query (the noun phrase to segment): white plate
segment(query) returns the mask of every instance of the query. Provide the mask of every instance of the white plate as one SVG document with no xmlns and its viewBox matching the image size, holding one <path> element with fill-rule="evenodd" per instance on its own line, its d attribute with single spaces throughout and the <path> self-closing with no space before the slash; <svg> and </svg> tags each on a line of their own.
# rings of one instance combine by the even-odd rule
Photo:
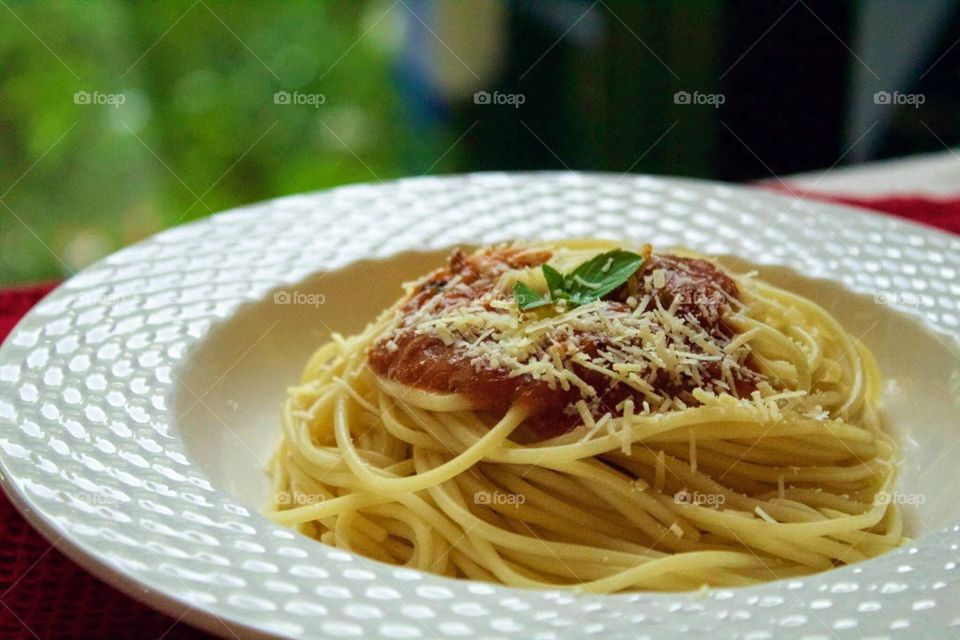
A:
<svg viewBox="0 0 960 640">
<path fill-rule="evenodd" d="M 687 180 L 549 173 L 545 174 L 484 174 L 360 185 L 248 206 L 161 234 L 106 259 L 64 284 L 27 315 L 0 350 L 0 443 L 5 490 L 37 528 L 82 566 L 141 600 L 216 633 L 301 637 L 570 639 L 577 638 L 742 638 L 955 637 L 960 631 L 960 499 L 960 446 L 960 361 L 956 340 L 960 327 L 960 239 L 895 219 L 743 188 Z M 277 437 L 278 403 L 310 352 L 330 330 L 353 331 L 398 295 L 398 283 L 436 264 L 441 248 L 518 238 L 556 238 L 586 235 L 676 244 L 723 256 L 733 269 L 759 268 L 762 276 L 819 300 L 876 352 L 889 385 L 885 408 L 906 454 L 899 487 L 907 506 L 916 543 L 871 561 L 802 579 L 700 593 L 578 596 L 556 591 L 525 591 L 437 577 L 373 562 L 293 534 L 260 516 L 267 480 L 261 469 Z"/>
</svg>

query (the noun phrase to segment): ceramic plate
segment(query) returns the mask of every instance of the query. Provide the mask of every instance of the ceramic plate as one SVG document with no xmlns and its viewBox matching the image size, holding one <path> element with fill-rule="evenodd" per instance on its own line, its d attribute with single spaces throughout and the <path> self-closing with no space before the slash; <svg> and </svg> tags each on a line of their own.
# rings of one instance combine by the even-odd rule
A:
<svg viewBox="0 0 960 640">
<path fill-rule="evenodd" d="M 533 640 L 681 638 L 951 638 L 960 636 L 960 463 L 960 356 L 960 238 L 884 216 L 722 184 L 648 177 L 545 173 L 467 175 L 352 186 L 244 207 L 166 232 L 113 255 L 68 281 L 31 311 L 0 349 L 0 451 L 5 488 L 16 505 L 47 538 L 84 567 L 131 595 L 214 633 L 247 636 L 402 638 L 493 638 Z M 454 245 L 589 235 L 688 247 L 717 255 L 732 269 L 749 271 L 820 301 L 875 352 L 887 382 L 883 408 L 905 454 L 898 489 L 915 542 L 878 559 L 812 576 L 746 588 L 679 594 L 644 593 L 601 596 L 515 589 L 448 579 L 378 563 L 315 542 L 272 524 L 260 515 L 268 485 L 263 469 L 278 435 L 278 413 L 285 386 L 296 379 L 306 357 L 332 331 L 353 332 L 399 295 L 398 284 L 438 264 L 444 251 Z"/>
</svg>

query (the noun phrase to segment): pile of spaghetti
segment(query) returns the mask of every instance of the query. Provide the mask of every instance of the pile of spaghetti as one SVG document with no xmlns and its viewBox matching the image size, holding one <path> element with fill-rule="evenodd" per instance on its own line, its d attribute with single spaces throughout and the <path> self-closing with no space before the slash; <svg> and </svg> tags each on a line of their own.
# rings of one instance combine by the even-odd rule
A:
<svg viewBox="0 0 960 640">
<path fill-rule="evenodd" d="M 606 241 L 582 240 L 543 244 L 512 243 L 467 253 L 456 249 L 447 265 L 407 286 L 401 299 L 357 336 L 335 336 L 312 355 L 298 384 L 290 389 L 282 409 L 282 441 L 270 467 L 275 490 L 269 516 L 325 543 L 385 562 L 440 574 L 525 587 L 562 587 L 601 593 L 629 590 L 677 590 L 740 585 L 815 572 L 873 557 L 902 544 L 902 518 L 892 497 L 896 447 L 882 429 L 876 406 L 880 380 L 872 355 L 817 304 L 746 275 L 731 275 L 711 260 L 687 252 L 655 253 L 648 245 L 631 252 Z"/>
</svg>

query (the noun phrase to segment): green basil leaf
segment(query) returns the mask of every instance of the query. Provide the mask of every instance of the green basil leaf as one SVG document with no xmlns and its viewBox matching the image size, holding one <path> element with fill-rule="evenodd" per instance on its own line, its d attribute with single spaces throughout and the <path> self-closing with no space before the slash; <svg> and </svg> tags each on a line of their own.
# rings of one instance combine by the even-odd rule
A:
<svg viewBox="0 0 960 640">
<path fill-rule="evenodd" d="M 546 264 L 542 264 L 542 272 L 548 287 L 550 297 L 554 299 L 562 298 L 566 296 L 566 288 L 564 276 L 554 268 Z"/>
<path fill-rule="evenodd" d="M 513 294 L 519 308 L 524 311 L 541 307 L 556 302 L 567 301 L 573 306 L 579 306 L 599 299 L 611 292 L 624 283 L 641 267 L 644 261 L 643 256 L 630 252 L 617 249 L 596 256 L 575 268 L 573 272 L 563 275 L 556 269 L 546 264 L 541 265 L 542 272 L 548 288 L 547 294 L 540 295 L 525 284 L 519 282 L 514 285 Z"/>
<path fill-rule="evenodd" d="M 579 266 L 565 278 L 566 289 L 575 304 L 582 304 L 599 299 L 616 289 L 630 278 L 642 265 L 644 261 L 643 256 L 627 251 L 617 249 L 596 256 Z"/>
<path fill-rule="evenodd" d="M 547 305 L 551 303 L 550 297 L 542 297 L 525 284 L 518 282 L 513 289 L 513 294 L 519 308 L 525 311 Z"/>
</svg>

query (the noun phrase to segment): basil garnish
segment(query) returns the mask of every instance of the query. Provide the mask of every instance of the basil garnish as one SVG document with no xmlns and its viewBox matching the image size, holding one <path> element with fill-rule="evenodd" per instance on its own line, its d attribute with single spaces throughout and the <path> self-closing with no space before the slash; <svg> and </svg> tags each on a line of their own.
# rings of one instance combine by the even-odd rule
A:
<svg viewBox="0 0 960 640">
<path fill-rule="evenodd" d="M 513 293 L 519 308 L 524 311 L 533 309 L 564 300 L 571 306 L 579 306 L 599 299 L 616 289 L 625 282 L 640 268 L 644 261 L 643 256 L 627 251 L 616 249 L 596 256 L 585 262 L 566 275 L 562 274 L 554 268 L 546 264 L 542 265 L 542 272 L 548 288 L 548 293 L 542 296 L 523 283 L 518 283 L 514 286 Z"/>
</svg>

